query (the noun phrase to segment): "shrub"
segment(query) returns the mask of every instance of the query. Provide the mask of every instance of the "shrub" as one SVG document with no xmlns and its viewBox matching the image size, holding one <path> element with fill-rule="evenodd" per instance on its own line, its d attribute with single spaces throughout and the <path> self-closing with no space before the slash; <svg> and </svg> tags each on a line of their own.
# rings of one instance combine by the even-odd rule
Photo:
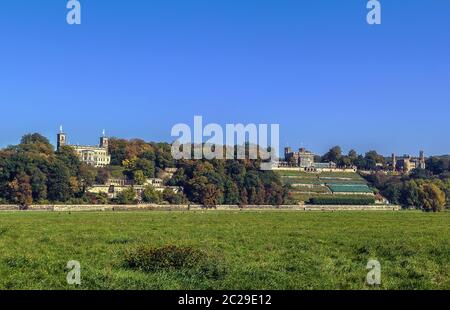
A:
<svg viewBox="0 0 450 310">
<path fill-rule="evenodd" d="M 222 278 L 225 273 L 225 268 L 221 267 L 220 258 L 205 251 L 193 248 L 188 246 L 182 247 L 171 245 L 160 247 L 142 246 L 126 251 L 125 256 L 125 266 L 129 268 L 146 272 L 171 271 L 179 271 L 189 273 L 194 273 L 197 275 L 215 279 Z"/>
<path fill-rule="evenodd" d="M 96 193 L 98 194 L 87 193 L 86 195 L 90 204 L 101 205 L 105 205 L 109 203 L 108 195 L 105 193 Z"/>
<path fill-rule="evenodd" d="M 165 202 L 166 201 L 171 204 L 176 204 L 176 205 L 180 204 L 187 203 L 187 199 L 186 198 L 182 192 L 175 193 L 172 189 L 168 188 L 167 188 L 163 190 L 162 197 Z"/>
<path fill-rule="evenodd" d="M 142 193 L 142 200 L 147 203 L 159 204 L 161 201 L 162 197 L 161 193 L 156 191 L 153 186 L 149 185 L 150 186 L 146 186 Z"/>
<path fill-rule="evenodd" d="M 370 205 L 375 203 L 375 198 L 373 197 L 314 197 L 309 200 L 310 205 L 311 204 L 318 205 Z"/>
<path fill-rule="evenodd" d="M 124 204 L 122 205 L 129 204 L 136 204 L 137 202 L 137 197 L 134 188 L 128 188 L 117 194 L 117 196 L 115 200 L 115 203 L 120 204 Z"/>
</svg>

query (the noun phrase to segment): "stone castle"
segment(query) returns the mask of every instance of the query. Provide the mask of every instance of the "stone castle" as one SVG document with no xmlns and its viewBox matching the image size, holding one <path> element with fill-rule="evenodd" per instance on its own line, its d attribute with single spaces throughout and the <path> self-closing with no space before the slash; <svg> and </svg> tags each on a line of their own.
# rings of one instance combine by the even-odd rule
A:
<svg viewBox="0 0 450 310">
<path fill-rule="evenodd" d="M 309 151 L 304 148 L 300 148 L 297 152 L 293 151 L 289 146 L 284 149 L 284 161 L 279 163 L 279 167 L 294 167 L 299 168 L 307 172 L 316 172 L 324 170 L 329 170 L 329 171 L 337 169 L 336 163 L 332 162 L 315 162 L 316 155 Z"/>
<path fill-rule="evenodd" d="M 289 147 L 284 148 L 284 161 L 279 162 L 278 168 L 298 168 L 302 171 L 308 172 L 331 171 L 356 171 L 357 167 L 337 167 L 336 163 L 332 162 L 323 163 L 319 162 L 315 162 L 316 155 L 312 152 L 309 151 L 304 148 L 300 148 L 298 151 L 294 151 Z M 426 169 L 426 158 L 423 151 L 420 151 L 418 157 L 416 157 L 409 155 L 398 157 L 393 153 L 390 158 L 386 158 L 386 167 L 382 163 L 376 165 L 381 169 L 408 174 L 415 169 Z"/>
<path fill-rule="evenodd" d="M 390 164 L 392 171 L 401 171 L 405 173 L 410 173 L 412 170 L 417 169 L 425 169 L 426 167 L 426 161 L 423 150 L 419 152 L 419 157 L 413 157 L 409 155 L 405 155 L 401 157 L 398 157 L 394 154 L 391 155 Z"/>
<path fill-rule="evenodd" d="M 100 145 L 96 146 L 69 145 L 67 142 L 67 135 L 63 131 L 61 126 L 60 131 L 57 135 L 57 148 L 58 152 L 63 146 L 69 146 L 73 148 L 76 152 L 80 160 L 85 163 L 91 165 L 95 167 L 103 167 L 109 165 L 111 161 L 111 157 L 109 154 L 109 139 L 105 135 L 105 131 L 100 139 Z"/>
</svg>

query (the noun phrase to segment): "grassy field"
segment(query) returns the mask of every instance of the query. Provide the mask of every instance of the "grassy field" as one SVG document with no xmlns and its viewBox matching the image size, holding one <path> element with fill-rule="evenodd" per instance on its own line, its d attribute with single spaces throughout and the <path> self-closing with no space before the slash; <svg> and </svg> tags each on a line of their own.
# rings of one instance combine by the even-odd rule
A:
<svg viewBox="0 0 450 310">
<path fill-rule="evenodd" d="M 232 211 L 206 212 L 66 213 L 0 213 L 0 289 L 72 289 L 66 283 L 66 265 L 69 260 L 78 260 L 81 264 L 82 289 L 373 289 L 365 284 L 366 266 L 369 259 L 378 259 L 382 267 L 382 289 L 450 289 L 450 213 L 428 214 L 417 212 L 359 212 L 325 213 L 281 211 L 246 212 Z M 154 264 L 151 270 L 134 269 L 126 260 L 139 248 L 157 248 L 165 246 L 178 246 L 201 251 L 209 259 L 202 262 L 200 268 L 185 269 Z"/>
</svg>

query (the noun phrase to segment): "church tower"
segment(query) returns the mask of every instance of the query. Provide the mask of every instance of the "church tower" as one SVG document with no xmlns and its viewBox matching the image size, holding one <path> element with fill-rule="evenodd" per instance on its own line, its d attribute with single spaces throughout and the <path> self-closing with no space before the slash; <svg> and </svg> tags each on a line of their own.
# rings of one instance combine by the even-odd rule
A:
<svg viewBox="0 0 450 310">
<path fill-rule="evenodd" d="M 109 145 L 109 139 L 106 137 L 105 130 L 103 130 L 103 134 L 101 138 L 100 139 L 100 147 L 106 149 L 108 153 Z"/>
<path fill-rule="evenodd" d="M 60 151 L 61 147 L 65 146 L 67 142 L 66 135 L 63 131 L 63 129 L 61 125 L 60 127 L 60 131 L 57 135 L 57 151 Z"/>
</svg>

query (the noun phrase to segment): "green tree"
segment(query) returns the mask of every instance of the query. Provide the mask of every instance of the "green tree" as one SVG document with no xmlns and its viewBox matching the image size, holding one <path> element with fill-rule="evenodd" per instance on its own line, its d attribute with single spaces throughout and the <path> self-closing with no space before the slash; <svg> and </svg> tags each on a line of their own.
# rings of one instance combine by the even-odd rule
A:
<svg viewBox="0 0 450 310">
<path fill-rule="evenodd" d="M 165 188 L 163 192 L 163 200 L 166 201 L 171 204 L 183 204 L 187 202 L 187 200 L 185 196 L 180 192 L 176 193 L 171 189 L 169 188 Z"/>
<path fill-rule="evenodd" d="M 335 146 L 332 148 L 325 154 L 324 155 L 322 159 L 325 162 L 333 162 L 337 163 L 340 159 L 342 155 L 342 150 L 340 146 Z"/>
<path fill-rule="evenodd" d="M 111 177 L 111 173 L 109 170 L 109 169 L 103 167 L 98 169 L 97 174 L 95 178 L 95 182 L 98 184 L 106 184 L 107 182 Z"/>
<path fill-rule="evenodd" d="M 145 177 L 148 178 L 154 178 L 155 172 L 155 166 L 153 161 L 146 159 L 138 159 L 135 165 L 136 169 L 142 171 Z"/>
<path fill-rule="evenodd" d="M 377 168 L 377 164 L 381 164 L 383 165 L 385 164 L 385 160 L 383 156 L 378 154 L 376 151 L 373 150 L 368 152 L 365 155 L 365 161 L 366 161 L 365 165 L 366 167 L 365 168 L 370 170 L 374 170 Z"/>
<path fill-rule="evenodd" d="M 161 193 L 155 190 L 156 189 L 152 186 L 150 185 L 145 187 L 142 193 L 142 197 L 143 201 L 147 203 L 158 204 L 161 202 L 162 196 L 161 198 Z"/>
<path fill-rule="evenodd" d="M 33 200 L 36 201 L 43 201 L 47 199 L 47 175 L 39 169 L 32 169 L 30 185 L 31 184 Z"/>
<path fill-rule="evenodd" d="M 268 187 L 266 191 L 266 195 L 268 195 L 268 199 L 269 204 L 274 205 L 282 205 L 287 195 L 284 190 L 283 186 L 280 185 L 275 182 L 271 182 L 271 186 Z"/>
<path fill-rule="evenodd" d="M 446 198 L 446 206 L 449 207 L 450 205 L 450 178 L 448 178 L 443 181 L 443 186 L 442 190 L 444 191 Z"/>
<path fill-rule="evenodd" d="M 52 146 L 47 138 L 37 133 L 32 133 L 34 134 L 28 134 L 23 136 L 19 145 L 19 147 L 20 151 L 27 152 L 32 152 L 42 154 L 46 154 L 44 155 L 49 156 L 53 154 L 53 146 Z"/>
<path fill-rule="evenodd" d="M 69 168 L 61 161 L 57 161 L 49 167 L 48 182 L 47 180 L 48 188 L 48 199 L 54 202 L 65 202 L 73 197 L 73 191 L 71 185 L 71 177 Z"/>
<path fill-rule="evenodd" d="M 446 201 L 445 193 L 434 184 L 430 183 L 426 183 L 420 186 L 419 194 L 419 198 L 422 206 L 425 211 L 431 211 L 436 212 L 444 210 Z"/>
<path fill-rule="evenodd" d="M 22 173 L 19 175 L 9 184 L 11 192 L 12 197 L 14 202 L 22 206 L 27 206 L 31 205 L 33 201 L 32 198 L 32 188 L 30 184 L 30 177 Z"/>
<path fill-rule="evenodd" d="M 115 198 L 116 203 L 121 204 L 136 204 L 137 202 L 137 196 L 135 191 L 134 188 L 128 188 L 117 194 L 116 200 Z"/>
<path fill-rule="evenodd" d="M 248 194 L 246 188 L 242 188 L 242 190 L 240 192 L 240 198 L 239 205 L 240 207 L 244 207 L 248 205 Z"/>
<path fill-rule="evenodd" d="M 410 206 L 418 207 L 421 203 L 419 195 L 420 189 L 417 183 L 413 180 L 406 183 L 403 191 L 402 200 L 403 204 Z"/>
<path fill-rule="evenodd" d="M 342 156 L 337 163 L 339 166 L 344 167 L 348 167 L 353 165 L 353 162 L 350 157 L 346 156 Z"/>
<path fill-rule="evenodd" d="M 207 184 L 206 186 L 202 188 L 201 199 L 201 201 L 200 201 L 202 205 L 208 208 L 212 208 L 215 207 L 221 203 L 222 196 L 222 192 L 218 187 L 213 184 Z"/>
<path fill-rule="evenodd" d="M 225 182 L 224 187 L 225 191 L 224 192 L 224 203 L 227 204 L 232 205 L 239 204 L 240 197 L 239 196 L 239 189 L 237 185 L 230 179 L 229 179 Z"/>
<path fill-rule="evenodd" d="M 401 184 L 396 184 L 394 183 L 389 186 L 383 191 L 383 195 L 388 199 L 390 203 L 395 204 L 397 205 L 401 203 Z"/>
<path fill-rule="evenodd" d="M 353 149 L 351 149 L 348 154 L 348 158 L 352 161 L 352 164 L 354 164 L 358 157 L 358 156 L 357 152 Z"/>
<path fill-rule="evenodd" d="M 137 170 L 133 172 L 133 179 L 136 185 L 142 185 L 146 182 L 146 178 L 144 174 L 141 170 Z"/>
<path fill-rule="evenodd" d="M 88 188 L 92 186 L 95 182 L 96 173 L 96 169 L 84 163 L 81 163 L 79 167 L 78 172 L 77 179 L 78 177 L 78 182 L 80 185 L 81 193 L 85 193 Z"/>
</svg>

